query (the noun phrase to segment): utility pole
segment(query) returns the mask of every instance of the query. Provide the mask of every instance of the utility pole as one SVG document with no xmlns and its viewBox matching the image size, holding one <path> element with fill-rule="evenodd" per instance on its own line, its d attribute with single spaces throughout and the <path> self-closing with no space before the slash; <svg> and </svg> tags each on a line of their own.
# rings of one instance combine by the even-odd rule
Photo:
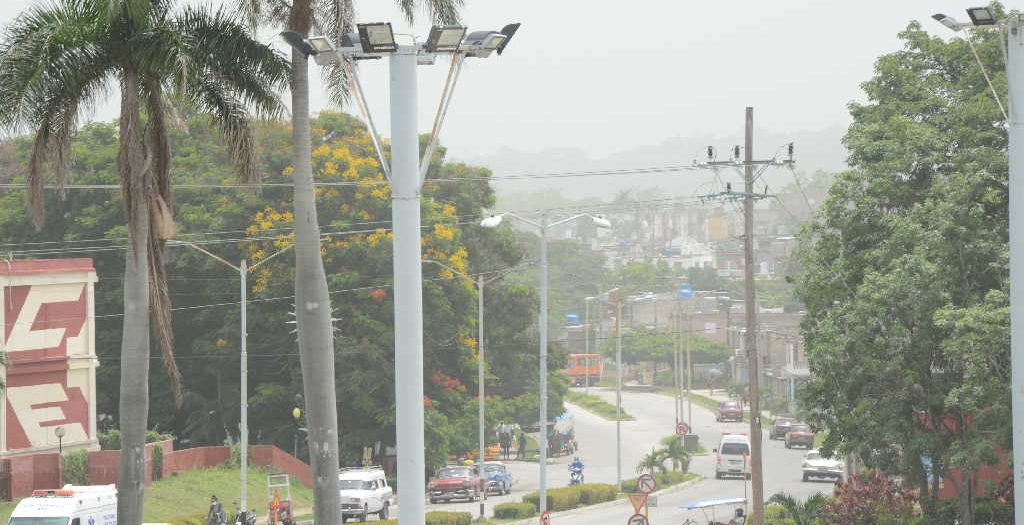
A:
<svg viewBox="0 0 1024 525">
<path fill-rule="evenodd" d="M 770 159 L 758 160 L 753 159 L 753 107 L 747 107 L 745 114 L 745 135 L 743 160 L 739 158 L 740 147 L 736 146 L 733 151 L 733 159 L 729 161 L 713 161 L 713 148 L 708 147 L 708 160 L 701 165 L 715 168 L 724 166 L 743 167 L 744 189 L 742 193 L 733 192 L 728 185 L 725 192 L 704 196 L 704 198 L 724 198 L 731 199 L 742 198 L 744 215 L 744 232 L 742 237 L 744 249 L 744 277 L 745 283 L 744 298 L 746 323 L 743 342 L 748 362 L 748 381 L 750 405 L 751 475 L 751 490 L 752 510 L 748 524 L 753 525 L 764 525 L 764 478 L 762 452 L 762 434 L 759 392 L 760 366 L 760 356 L 757 347 L 757 308 L 754 276 L 755 264 L 753 236 L 754 212 L 754 201 L 769 197 L 766 192 L 754 194 L 754 181 L 761 172 L 755 173 L 755 166 L 762 166 L 762 170 L 770 166 L 793 165 L 792 143 L 788 149 L 789 158 L 785 160 Z M 726 313 L 728 335 L 729 312 L 727 308 Z"/>
<path fill-rule="evenodd" d="M 623 373 L 622 372 L 622 293 L 616 288 L 615 293 L 616 317 L 616 372 L 617 376 L 616 399 L 616 492 L 621 491 L 622 473 L 621 418 L 622 382 Z"/>
<path fill-rule="evenodd" d="M 752 488 L 751 495 L 753 500 L 752 511 L 752 525 L 762 525 L 764 518 L 762 435 L 760 417 L 759 384 L 759 353 L 756 345 L 757 323 L 757 310 L 754 278 L 753 225 L 754 202 L 753 195 L 754 170 L 753 161 L 753 107 L 747 107 L 745 112 L 744 189 L 743 205 L 744 213 L 744 261 L 746 325 L 745 336 L 745 345 L 748 361 L 748 378 L 750 405 L 751 465 Z"/>
<path fill-rule="evenodd" d="M 681 411 L 679 393 L 681 389 L 680 378 L 679 334 L 679 322 L 677 312 L 669 312 L 669 333 L 671 334 L 672 342 L 673 365 L 672 369 L 673 373 L 673 395 L 675 414 L 675 423 L 678 424 L 681 419 Z"/>
</svg>

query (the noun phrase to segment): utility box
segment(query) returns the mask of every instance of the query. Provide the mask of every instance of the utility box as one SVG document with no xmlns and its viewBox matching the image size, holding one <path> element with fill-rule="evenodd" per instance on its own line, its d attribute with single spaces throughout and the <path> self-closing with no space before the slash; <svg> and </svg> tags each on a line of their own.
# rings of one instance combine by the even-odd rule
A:
<svg viewBox="0 0 1024 525">
<path fill-rule="evenodd" d="M 699 447 L 699 436 L 695 434 L 687 434 L 683 436 L 683 440 L 684 450 L 687 452 L 692 453 L 697 451 Z"/>
</svg>

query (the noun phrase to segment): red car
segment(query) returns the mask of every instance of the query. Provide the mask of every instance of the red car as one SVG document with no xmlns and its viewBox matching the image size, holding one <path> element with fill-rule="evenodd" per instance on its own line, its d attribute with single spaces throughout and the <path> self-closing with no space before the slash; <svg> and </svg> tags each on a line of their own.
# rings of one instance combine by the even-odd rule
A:
<svg viewBox="0 0 1024 525">
<path fill-rule="evenodd" d="M 441 501 L 449 501 L 455 499 L 464 499 L 470 501 L 477 501 L 483 492 L 483 486 L 476 468 L 469 466 L 449 466 L 441 469 L 435 478 L 428 483 L 428 490 L 431 504 Z"/>
<path fill-rule="evenodd" d="M 785 448 L 791 448 L 801 446 L 805 447 L 810 451 L 814 446 L 815 435 L 807 424 L 793 422 L 785 436 Z"/>
<path fill-rule="evenodd" d="M 732 421 L 741 422 L 743 417 L 743 410 L 740 401 L 734 400 L 728 400 L 720 402 L 716 416 L 716 421 L 721 422 L 729 420 Z"/>
</svg>

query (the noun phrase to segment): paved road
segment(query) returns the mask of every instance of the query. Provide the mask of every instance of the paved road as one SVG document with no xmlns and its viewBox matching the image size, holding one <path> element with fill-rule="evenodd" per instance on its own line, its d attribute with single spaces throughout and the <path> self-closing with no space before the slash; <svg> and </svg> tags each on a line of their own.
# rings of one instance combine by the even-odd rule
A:
<svg viewBox="0 0 1024 525">
<path fill-rule="evenodd" d="M 635 478 L 635 467 L 641 458 L 664 437 L 674 432 L 674 404 L 672 398 L 660 394 L 624 392 L 623 406 L 637 421 L 622 422 L 622 478 Z M 688 516 L 706 523 L 701 512 L 689 515 L 679 508 L 680 504 L 694 500 L 745 496 L 750 484 L 738 479 L 714 480 L 714 454 L 692 458 L 690 470 L 709 478 L 684 489 L 661 497 L 658 508 L 651 508 L 651 523 L 678 525 Z M 575 417 L 577 440 L 580 446 L 579 454 L 586 464 L 586 481 L 612 483 L 616 481 L 616 454 L 615 423 L 573 406 L 567 405 Z M 800 468 L 803 451 L 785 449 L 782 441 L 768 441 L 766 432 L 763 442 L 766 497 L 776 492 L 784 492 L 801 499 L 817 492 L 831 493 L 833 485 L 829 482 L 802 482 Z M 747 423 L 717 423 L 709 410 L 694 404 L 692 431 L 700 437 L 701 444 L 709 451 L 716 447 L 723 432 L 749 432 Z M 490 496 L 485 503 L 485 514 L 492 515 L 494 505 L 508 501 L 519 501 L 522 495 L 538 489 L 538 464 L 512 461 L 508 463 L 516 481 L 512 494 L 507 496 Z M 590 512 L 584 509 L 558 518 L 557 525 L 619 525 L 625 522 L 633 509 L 624 501 L 617 506 Z M 567 457 L 557 457 L 548 466 L 548 487 L 556 487 L 568 485 Z M 479 513 L 479 502 L 428 504 L 428 510 L 446 510 Z M 616 393 L 612 390 L 590 388 L 592 393 L 614 403 Z"/>
</svg>

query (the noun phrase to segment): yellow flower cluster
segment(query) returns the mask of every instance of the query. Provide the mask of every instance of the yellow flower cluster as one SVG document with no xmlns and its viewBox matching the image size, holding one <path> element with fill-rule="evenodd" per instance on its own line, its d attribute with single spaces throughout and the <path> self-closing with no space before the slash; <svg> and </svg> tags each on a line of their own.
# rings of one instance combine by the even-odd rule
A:
<svg viewBox="0 0 1024 525">
<path fill-rule="evenodd" d="M 215 342 L 215 346 L 220 347 L 225 347 L 228 343 L 228 341 L 222 338 L 218 338 Z"/>
<path fill-rule="evenodd" d="M 447 217 L 452 217 L 456 216 L 457 210 L 455 206 L 449 203 L 445 203 L 441 210 L 441 214 Z"/>
<path fill-rule="evenodd" d="M 449 226 L 445 224 L 439 223 L 434 223 L 434 235 L 439 239 L 448 241 L 452 241 L 454 238 L 454 230 Z"/>
<path fill-rule="evenodd" d="M 388 233 L 384 228 L 379 228 L 369 235 L 367 237 L 367 243 L 371 246 L 376 246 L 380 243 L 382 239 L 386 239 L 390 237 Z"/>
<path fill-rule="evenodd" d="M 459 338 L 461 343 L 464 347 L 468 348 L 474 351 L 477 349 L 477 340 L 473 337 L 469 336 L 465 334 L 460 334 Z"/>
</svg>

